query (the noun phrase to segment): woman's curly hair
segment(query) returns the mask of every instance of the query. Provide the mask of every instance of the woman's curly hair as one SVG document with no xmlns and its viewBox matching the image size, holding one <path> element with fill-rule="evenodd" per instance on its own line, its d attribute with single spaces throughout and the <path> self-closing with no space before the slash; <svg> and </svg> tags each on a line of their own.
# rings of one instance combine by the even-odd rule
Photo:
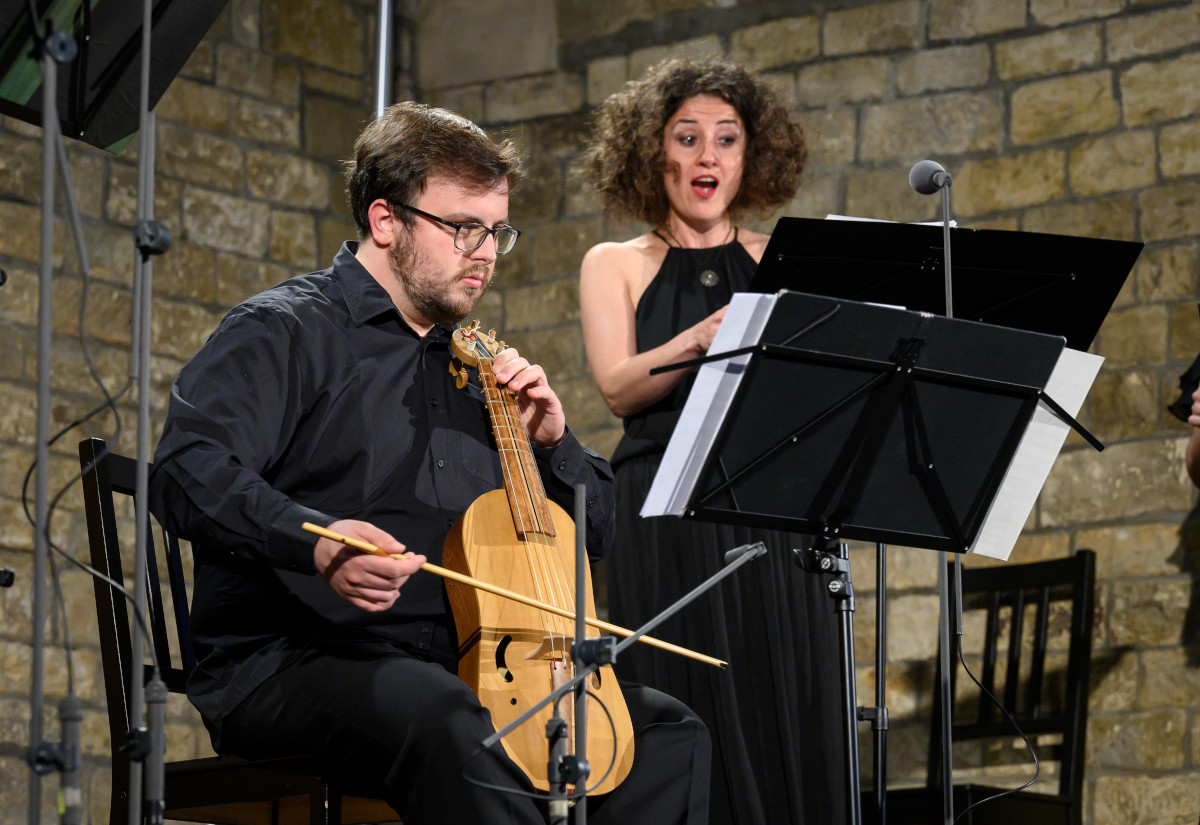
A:
<svg viewBox="0 0 1200 825">
<path fill-rule="evenodd" d="M 687 99 L 700 95 L 712 95 L 732 104 L 745 125 L 747 137 L 742 184 L 730 207 L 731 213 L 764 214 L 792 199 L 798 187 L 808 149 L 800 125 L 792 120 L 778 94 L 760 76 L 741 66 L 718 58 L 694 59 L 673 58 L 652 66 L 640 80 L 631 81 L 601 104 L 596 115 L 596 134 L 581 167 L 602 199 L 609 215 L 642 220 L 658 226 L 668 218 L 669 206 L 663 182 L 666 161 L 662 136 L 667 121 Z"/>
</svg>

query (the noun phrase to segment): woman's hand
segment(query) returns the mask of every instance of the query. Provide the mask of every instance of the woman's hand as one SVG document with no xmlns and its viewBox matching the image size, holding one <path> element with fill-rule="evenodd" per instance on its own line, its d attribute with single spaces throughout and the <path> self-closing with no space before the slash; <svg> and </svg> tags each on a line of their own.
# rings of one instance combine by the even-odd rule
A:
<svg viewBox="0 0 1200 825">
<path fill-rule="evenodd" d="M 532 364 L 515 350 L 510 348 L 497 353 L 493 363 L 493 371 L 499 386 L 506 387 L 515 394 L 522 421 L 531 441 L 536 447 L 555 447 L 565 438 L 566 426 L 565 415 L 560 401 L 549 385 L 547 377 L 541 366 Z"/>
<path fill-rule="evenodd" d="M 694 339 L 695 357 L 703 357 L 711 347 L 712 342 L 728 308 L 727 305 L 722 307 L 699 323 L 689 329 Z"/>
</svg>

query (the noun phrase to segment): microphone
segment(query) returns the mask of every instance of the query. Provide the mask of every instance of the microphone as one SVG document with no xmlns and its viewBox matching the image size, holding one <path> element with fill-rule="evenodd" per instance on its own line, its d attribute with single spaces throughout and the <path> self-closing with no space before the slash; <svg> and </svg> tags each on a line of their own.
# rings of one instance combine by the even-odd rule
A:
<svg viewBox="0 0 1200 825">
<path fill-rule="evenodd" d="M 910 169 L 909 181 L 912 188 L 917 192 L 924 195 L 931 195 L 951 183 L 951 178 L 942 165 L 932 160 L 926 159 L 918 162 Z"/>
<path fill-rule="evenodd" d="M 59 714 L 61 725 L 62 738 L 61 755 L 62 759 L 60 793 L 60 821 L 62 825 L 79 825 L 82 817 L 82 792 L 80 770 L 80 759 L 81 751 L 80 732 L 82 716 L 82 707 L 79 699 L 74 696 L 68 696 L 63 698 L 59 704 Z"/>
</svg>

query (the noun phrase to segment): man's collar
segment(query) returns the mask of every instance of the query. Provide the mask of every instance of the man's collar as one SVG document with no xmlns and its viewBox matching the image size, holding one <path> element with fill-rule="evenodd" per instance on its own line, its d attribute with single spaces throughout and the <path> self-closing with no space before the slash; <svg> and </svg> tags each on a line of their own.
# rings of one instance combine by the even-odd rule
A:
<svg viewBox="0 0 1200 825">
<path fill-rule="evenodd" d="M 333 272 L 340 284 L 350 317 L 355 326 L 362 326 L 383 314 L 391 312 L 407 327 L 411 329 L 387 292 L 356 257 L 358 246 L 358 241 L 345 241 L 335 256 L 333 264 Z M 437 324 L 423 337 L 430 341 L 449 341 L 455 326 Z"/>
</svg>

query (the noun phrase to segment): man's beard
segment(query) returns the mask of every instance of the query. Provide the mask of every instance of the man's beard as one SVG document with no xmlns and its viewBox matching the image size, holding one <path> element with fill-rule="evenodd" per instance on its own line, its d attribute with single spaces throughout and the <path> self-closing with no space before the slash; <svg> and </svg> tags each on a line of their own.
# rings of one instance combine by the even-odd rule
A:
<svg viewBox="0 0 1200 825">
<path fill-rule="evenodd" d="M 388 251 L 388 260 L 393 276 L 420 317 L 435 324 L 455 324 L 471 313 L 491 286 L 492 276 L 485 265 L 474 266 L 457 274 L 455 278 L 449 279 L 435 269 L 426 256 L 420 254 L 411 236 L 404 236 L 392 244 Z M 477 288 L 468 288 L 464 296 L 457 291 L 458 281 L 467 276 L 478 278 L 483 284 Z"/>
</svg>

